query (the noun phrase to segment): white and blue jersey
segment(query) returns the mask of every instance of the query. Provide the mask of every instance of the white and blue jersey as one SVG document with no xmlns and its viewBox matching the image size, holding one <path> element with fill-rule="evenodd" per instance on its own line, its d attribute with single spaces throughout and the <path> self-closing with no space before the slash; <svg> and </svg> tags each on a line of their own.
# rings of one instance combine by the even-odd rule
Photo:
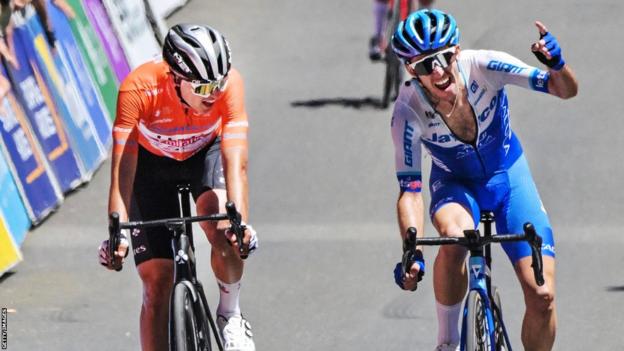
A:
<svg viewBox="0 0 624 351">
<path fill-rule="evenodd" d="M 549 73 L 528 65 L 516 58 L 503 52 L 479 50 L 462 50 L 458 55 L 457 64 L 460 75 L 467 92 L 467 98 L 476 119 L 477 133 L 474 141 L 461 140 L 453 134 L 440 114 L 435 110 L 419 84 L 414 81 L 402 86 L 394 108 L 391 126 L 395 150 L 395 160 L 397 177 L 401 191 L 421 192 L 421 145 L 425 147 L 433 162 L 430 180 L 431 198 L 430 215 L 449 202 L 456 202 L 471 210 L 476 226 L 479 220 L 481 210 L 494 211 L 498 233 L 521 233 L 524 222 L 531 221 L 545 241 L 543 254 L 554 256 L 554 247 L 550 225 L 524 157 L 520 142 L 511 129 L 508 101 L 504 87 L 508 84 L 543 92 L 547 92 Z M 504 246 L 512 261 L 531 254 L 529 246 L 524 243 L 514 243 Z"/>
</svg>

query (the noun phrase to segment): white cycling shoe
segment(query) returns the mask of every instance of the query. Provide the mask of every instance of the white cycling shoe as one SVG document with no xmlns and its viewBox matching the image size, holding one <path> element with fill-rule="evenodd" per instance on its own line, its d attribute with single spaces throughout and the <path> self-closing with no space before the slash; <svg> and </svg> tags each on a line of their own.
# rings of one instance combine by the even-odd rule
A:
<svg viewBox="0 0 624 351">
<path fill-rule="evenodd" d="M 228 319 L 220 315 L 217 318 L 217 324 L 220 331 L 223 342 L 224 351 L 255 351 L 255 345 L 252 338 L 253 336 L 251 329 L 250 323 L 240 315 L 233 316 Z"/>
<path fill-rule="evenodd" d="M 459 345 L 455 344 L 450 344 L 446 343 L 444 344 L 439 345 L 433 350 L 436 351 L 459 351 L 460 349 Z"/>
</svg>

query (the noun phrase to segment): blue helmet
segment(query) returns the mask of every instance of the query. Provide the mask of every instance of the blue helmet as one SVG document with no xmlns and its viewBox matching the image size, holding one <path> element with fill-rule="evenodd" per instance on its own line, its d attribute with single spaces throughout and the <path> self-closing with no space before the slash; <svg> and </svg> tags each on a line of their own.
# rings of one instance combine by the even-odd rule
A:
<svg viewBox="0 0 624 351">
<path fill-rule="evenodd" d="M 406 20 L 400 22 L 392 38 L 392 44 L 393 50 L 400 59 L 407 60 L 419 55 L 435 51 L 443 47 L 457 45 L 459 42 L 460 33 L 455 20 L 451 15 L 435 9 L 423 9 L 409 15 Z"/>
</svg>

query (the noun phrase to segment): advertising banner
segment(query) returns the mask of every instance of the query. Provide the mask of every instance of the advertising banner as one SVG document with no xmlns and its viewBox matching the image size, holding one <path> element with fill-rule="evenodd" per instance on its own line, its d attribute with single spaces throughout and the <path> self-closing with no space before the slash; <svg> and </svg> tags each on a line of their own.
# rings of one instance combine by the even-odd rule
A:
<svg viewBox="0 0 624 351">
<path fill-rule="evenodd" d="M 152 3 L 154 1 L 148 1 L 144 0 L 145 9 L 148 21 L 150 24 L 160 46 L 164 43 L 164 39 L 166 35 L 168 29 L 164 19 L 160 14 L 157 14 L 155 9 L 153 8 Z"/>
<path fill-rule="evenodd" d="M 55 104 L 63 119 L 73 149 L 81 162 L 84 170 L 83 177 L 88 180 L 106 156 L 106 152 L 99 140 L 92 121 L 82 100 L 78 89 L 72 80 L 69 72 L 58 55 L 51 52 L 44 35 L 41 24 L 32 7 L 27 5 L 25 13 L 16 13 L 12 16 L 15 24 L 14 35 L 20 40 L 16 40 L 16 44 L 21 41 L 31 62 L 35 63 L 32 68 L 36 75 L 42 75 L 53 96 Z"/>
<path fill-rule="evenodd" d="M 69 3 L 76 15 L 69 23 L 83 58 L 88 68 L 92 78 L 106 107 L 109 118 L 114 119 L 116 112 L 117 88 L 117 83 L 115 75 L 110 65 L 105 52 L 94 30 L 91 25 L 79 0 L 68 0 Z"/>
<path fill-rule="evenodd" d="M 7 229 L 12 236 L 16 245 L 21 246 L 24 239 L 31 224 L 26 209 L 20 197 L 19 192 L 9 168 L 9 165 L 0 151 L 0 216 L 3 216 L 6 220 Z"/>
<path fill-rule="evenodd" d="M 154 12 L 154 14 L 160 18 L 166 18 L 179 8 L 185 5 L 189 0 L 148 0 L 149 4 Z"/>
<path fill-rule="evenodd" d="M 17 245 L 15 243 L 8 230 L 5 221 L 0 214 L 0 276 L 10 269 L 22 260 L 22 256 Z"/>
<path fill-rule="evenodd" d="M 146 17 L 146 13 L 143 0 L 102 0 L 118 38 L 123 48 L 131 68 L 135 68 L 161 54 L 161 49 L 150 26 Z"/>
<path fill-rule="evenodd" d="M 25 114 L 10 91 L 7 96 L 0 101 L 0 130 L 2 137 L 2 148 L 26 205 L 29 216 L 33 223 L 38 223 L 60 204 L 62 197 L 60 190 L 47 166 L 44 156 L 40 149 L 34 136 L 31 132 Z"/>
<path fill-rule="evenodd" d="M 108 15 L 100 0 L 82 0 L 87 17 L 95 30 L 99 38 L 99 42 L 102 44 L 111 65 L 117 77 L 118 82 L 122 82 L 131 70 L 122 48 L 118 40 L 108 17 Z M 68 3 L 75 9 L 74 4 L 79 2 L 79 0 L 68 0 Z"/>
<path fill-rule="evenodd" d="M 8 65 L 7 70 L 18 100 L 25 111 L 31 126 L 54 173 L 63 193 L 75 188 L 82 183 L 82 175 L 80 165 L 69 143 L 68 136 L 62 120 L 57 111 L 49 91 L 40 74 L 35 75 L 29 63 L 30 60 L 20 42 L 13 42 L 16 59 L 20 64 L 18 68 Z"/>
<path fill-rule="evenodd" d="M 104 148 L 108 149 L 112 140 L 111 129 L 111 122 L 104 108 L 101 98 L 96 90 L 85 63 L 81 55 L 67 19 L 62 11 L 48 0 L 46 6 L 49 18 L 53 25 L 57 40 L 56 46 L 60 57 L 64 65 L 70 73 L 69 77 L 74 84 L 78 89 L 88 111 L 88 115 L 93 123 L 97 135 Z"/>
</svg>

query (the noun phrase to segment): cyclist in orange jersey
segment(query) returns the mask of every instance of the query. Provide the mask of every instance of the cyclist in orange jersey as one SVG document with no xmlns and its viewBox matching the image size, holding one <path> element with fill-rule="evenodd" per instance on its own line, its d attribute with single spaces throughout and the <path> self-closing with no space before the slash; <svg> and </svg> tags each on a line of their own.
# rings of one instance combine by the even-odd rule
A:
<svg viewBox="0 0 624 351">
<path fill-rule="evenodd" d="M 177 184 L 190 184 L 198 215 L 223 212 L 226 200 L 234 201 L 245 222 L 248 216 L 247 145 L 247 115 L 245 111 L 243 81 L 239 72 L 231 67 L 230 50 L 224 36 L 208 26 L 180 24 L 171 28 L 166 36 L 163 49 L 163 58 L 142 65 L 129 74 L 120 87 L 113 133 L 114 142 L 108 212 L 118 212 L 122 220 L 151 220 L 178 216 Z M 143 285 L 143 301 L 140 320 L 142 350 L 168 350 L 168 327 L 169 300 L 173 281 L 173 265 L 169 230 L 161 227 L 134 231 L 131 236 L 135 263 Z M 235 236 L 227 230 L 225 223 L 200 222 L 201 226 L 212 246 L 211 264 L 221 292 L 216 319 L 227 351 L 255 351 L 249 323 L 242 317 L 239 302 L 243 266 Z M 243 243 L 245 255 L 257 249 L 257 235 L 248 223 Z M 99 248 L 100 262 L 106 266 L 109 259 L 106 240 Z M 123 257 L 128 253 L 128 240 L 124 237 L 115 255 Z"/>
</svg>

